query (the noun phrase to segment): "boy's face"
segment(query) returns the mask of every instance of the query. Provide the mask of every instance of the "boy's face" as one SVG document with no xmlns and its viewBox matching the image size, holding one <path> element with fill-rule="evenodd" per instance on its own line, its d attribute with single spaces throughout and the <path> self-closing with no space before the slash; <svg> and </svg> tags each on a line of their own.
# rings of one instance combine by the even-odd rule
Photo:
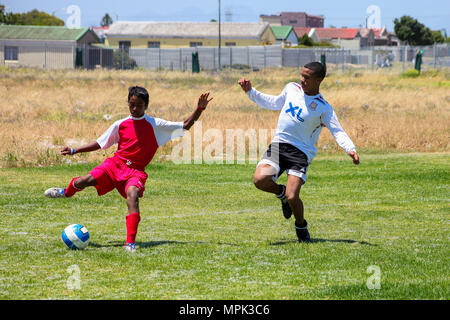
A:
<svg viewBox="0 0 450 320">
<path fill-rule="evenodd" d="M 301 73 L 301 84 L 303 89 L 305 93 L 318 91 L 322 80 L 316 76 L 315 76 L 313 71 L 307 68 L 303 67 Z"/>
<path fill-rule="evenodd" d="M 147 110 L 147 106 L 145 106 L 145 104 L 144 100 L 136 96 L 131 96 L 131 97 L 128 103 L 129 107 L 130 113 L 132 116 L 137 118 L 142 117 L 145 113 L 146 108 Z"/>
</svg>

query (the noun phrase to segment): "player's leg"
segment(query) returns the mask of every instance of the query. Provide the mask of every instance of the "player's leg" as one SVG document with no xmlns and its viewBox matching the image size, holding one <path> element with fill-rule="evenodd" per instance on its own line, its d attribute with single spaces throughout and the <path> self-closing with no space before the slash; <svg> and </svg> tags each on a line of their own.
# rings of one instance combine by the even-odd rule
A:
<svg viewBox="0 0 450 320">
<path fill-rule="evenodd" d="M 304 208 L 303 203 L 299 196 L 301 187 L 304 183 L 303 179 L 297 176 L 292 174 L 288 174 L 288 179 L 286 187 L 286 197 L 289 204 L 292 209 L 293 214 L 295 218 L 295 227 L 299 242 L 310 242 L 310 236 L 307 227 L 307 223 L 304 217 Z"/>
<path fill-rule="evenodd" d="M 139 198 L 141 190 L 136 186 L 132 186 L 127 187 L 126 194 L 126 199 L 128 210 L 128 214 L 126 217 L 127 237 L 125 247 L 127 251 L 135 252 L 135 241 L 140 220 L 139 202 Z"/>
<path fill-rule="evenodd" d="M 278 195 L 282 192 L 284 186 L 277 184 L 274 180 L 274 178 L 277 174 L 277 170 L 274 166 L 267 164 L 260 164 L 256 169 L 253 178 L 254 185 L 260 190 Z"/>
<path fill-rule="evenodd" d="M 52 198 L 64 197 L 68 198 L 73 196 L 75 193 L 80 191 L 89 186 L 97 186 L 97 181 L 90 173 L 86 175 L 81 177 L 75 177 L 70 181 L 69 185 L 65 188 L 54 187 L 46 190 L 45 195 Z"/>
<path fill-rule="evenodd" d="M 280 174 L 280 169 L 276 167 L 276 164 L 267 164 L 261 163 L 257 168 L 254 174 L 253 181 L 256 187 L 261 190 L 271 193 L 275 194 L 277 198 L 281 200 L 283 216 L 288 220 L 292 214 L 292 210 L 287 201 L 286 194 L 286 186 L 276 183 L 276 177 Z"/>
</svg>

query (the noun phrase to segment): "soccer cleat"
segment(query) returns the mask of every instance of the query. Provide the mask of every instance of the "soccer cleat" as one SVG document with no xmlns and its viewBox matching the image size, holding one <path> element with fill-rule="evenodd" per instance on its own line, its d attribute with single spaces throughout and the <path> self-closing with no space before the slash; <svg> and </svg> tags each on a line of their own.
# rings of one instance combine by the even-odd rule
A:
<svg viewBox="0 0 450 320">
<path fill-rule="evenodd" d="M 57 198 L 66 197 L 65 192 L 65 188 L 59 188 L 55 187 L 53 188 L 47 189 L 45 192 L 45 196 L 49 197 L 50 198 Z"/>
<path fill-rule="evenodd" d="M 307 243 L 311 242 L 310 236 L 309 232 L 307 228 L 307 223 L 305 219 L 304 222 L 304 226 L 300 227 L 295 223 L 294 225 L 296 230 L 296 232 L 298 239 L 299 242 L 303 242 Z"/>
<path fill-rule="evenodd" d="M 286 198 L 285 191 L 286 191 L 286 187 L 283 185 L 282 184 L 283 189 L 282 193 L 279 195 L 277 195 L 277 199 L 278 198 L 281 200 L 283 216 L 287 219 L 289 219 L 292 215 L 292 210 Z"/>
<path fill-rule="evenodd" d="M 127 243 L 124 245 L 124 249 L 129 252 L 135 252 L 136 250 L 135 243 Z"/>
</svg>

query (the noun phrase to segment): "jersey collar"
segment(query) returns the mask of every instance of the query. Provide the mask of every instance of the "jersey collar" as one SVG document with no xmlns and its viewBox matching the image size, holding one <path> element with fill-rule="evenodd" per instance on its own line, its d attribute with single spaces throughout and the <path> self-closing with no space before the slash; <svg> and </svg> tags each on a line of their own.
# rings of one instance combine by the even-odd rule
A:
<svg viewBox="0 0 450 320">
<path fill-rule="evenodd" d="M 143 116 L 136 118 L 138 117 L 133 117 L 131 114 L 129 117 L 134 120 L 140 120 L 144 119 L 146 115 L 144 114 Z"/>
</svg>

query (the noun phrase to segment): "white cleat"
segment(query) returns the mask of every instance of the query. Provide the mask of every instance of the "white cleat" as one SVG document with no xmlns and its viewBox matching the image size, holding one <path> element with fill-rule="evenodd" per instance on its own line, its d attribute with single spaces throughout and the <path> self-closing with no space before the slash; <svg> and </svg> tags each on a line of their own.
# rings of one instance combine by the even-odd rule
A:
<svg viewBox="0 0 450 320">
<path fill-rule="evenodd" d="M 45 196 L 49 197 L 50 198 L 62 198 L 66 197 L 65 194 L 65 189 L 63 188 L 59 188 L 56 187 L 48 189 L 45 192 Z"/>
<path fill-rule="evenodd" d="M 134 243 L 127 243 L 124 245 L 124 249 L 129 252 L 136 252 L 136 248 Z"/>
</svg>

